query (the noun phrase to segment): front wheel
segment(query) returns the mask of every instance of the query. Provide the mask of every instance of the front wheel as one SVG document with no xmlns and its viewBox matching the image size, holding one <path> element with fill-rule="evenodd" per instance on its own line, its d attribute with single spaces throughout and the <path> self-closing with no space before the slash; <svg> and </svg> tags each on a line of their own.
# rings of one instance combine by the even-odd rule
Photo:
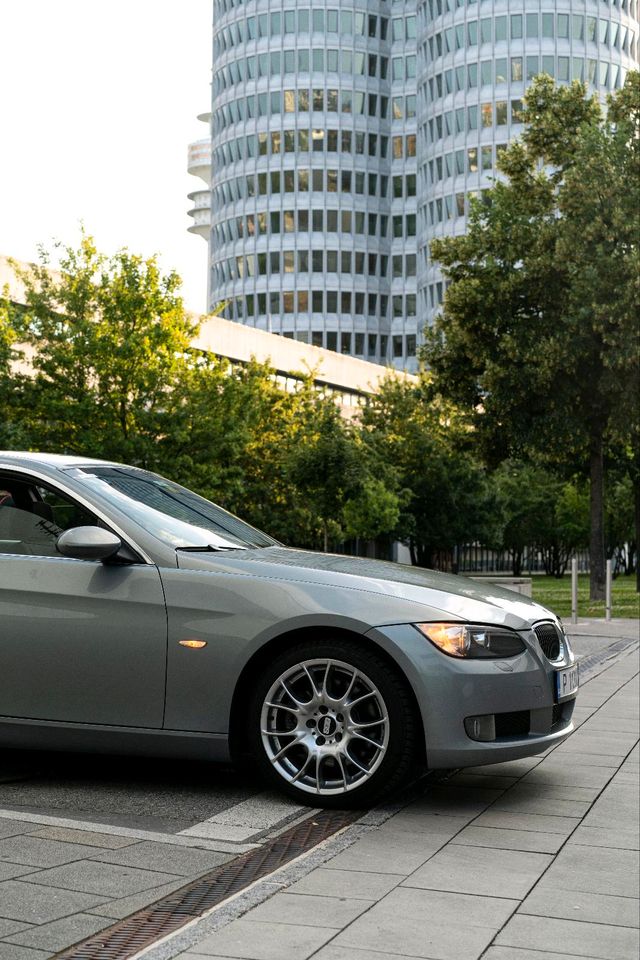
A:
<svg viewBox="0 0 640 960">
<path fill-rule="evenodd" d="M 252 752 L 264 777 L 274 785 L 302 803 L 326 807 L 353 807 L 371 803 L 401 784 L 407 776 L 414 758 L 417 738 L 414 712 L 405 681 L 377 654 L 350 640 L 302 642 L 276 657 L 262 673 L 253 691 L 249 711 L 249 739 Z"/>
</svg>

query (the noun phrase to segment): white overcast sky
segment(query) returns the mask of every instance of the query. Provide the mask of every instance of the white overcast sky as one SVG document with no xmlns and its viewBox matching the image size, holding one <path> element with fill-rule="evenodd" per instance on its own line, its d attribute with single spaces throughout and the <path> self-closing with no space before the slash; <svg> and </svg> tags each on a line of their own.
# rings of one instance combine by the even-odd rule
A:
<svg viewBox="0 0 640 960">
<path fill-rule="evenodd" d="M 186 173 L 188 142 L 207 136 L 207 127 L 195 118 L 209 109 L 210 84 L 212 0 L 0 0 L 0 254 L 33 261 L 39 243 L 50 245 L 53 238 L 76 246 L 80 220 L 107 254 L 123 246 L 146 256 L 158 252 L 164 269 L 175 268 L 183 278 L 185 303 L 193 310 L 204 311 L 206 296 L 206 241 L 188 233 L 188 193 L 203 183 Z"/>
</svg>

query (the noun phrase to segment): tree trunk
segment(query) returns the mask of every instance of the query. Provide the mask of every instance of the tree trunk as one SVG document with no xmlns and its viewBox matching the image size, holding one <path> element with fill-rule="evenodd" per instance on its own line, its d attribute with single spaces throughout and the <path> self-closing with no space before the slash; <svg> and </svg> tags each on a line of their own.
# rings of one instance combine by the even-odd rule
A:
<svg viewBox="0 0 640 960">
<path fill-rule="evenodd" d="M 522 574 L 522 566 L 523 556 L 522 551 L 514 549 L 512 555 L 512 569 L 514 577 L 520 577 Z"/>
<path fill-rule="evenodd" d="M 327 524 L 323 521 L 323 550 L 326 554 L 328 551 L 328 535 Z"/>
<path fill-rule="evenodd" d="M 590 600 L 605 600 L 605 552 L 604 529 L 604 474 L 602 432 L 596 429 L 592 435 L 590 454 Z"/>
</svg>

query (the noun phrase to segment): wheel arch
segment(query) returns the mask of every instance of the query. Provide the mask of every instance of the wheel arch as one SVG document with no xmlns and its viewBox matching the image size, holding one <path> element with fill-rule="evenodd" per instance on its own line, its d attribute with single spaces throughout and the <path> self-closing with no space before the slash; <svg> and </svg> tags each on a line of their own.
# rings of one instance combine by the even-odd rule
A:
<svg viewBox="0 0 640 960">
<path fill-rule="evenodd" d="M 364 649 L 371 648 L 405 684 L 417 721 L 416 727 L 419 732 L 418 755 L 421 760 L 426 760 L 426 751 L 422 718 L 417 698 L 412 683 L 400 664 L 375 638 L 343 627 L 315 625 L 292 629 L 271 638 L 252 655 L 243 668 L 237 681 L 232 699 L 229 721 L 229 745 L 232 758 L 238 762 L 248 755 L 247 732 L 243 707 L 246 704 L 253 680 L 274 657 L 298 642 L 316 639 L 348 639 L 354 641 Z"/>
</svg>

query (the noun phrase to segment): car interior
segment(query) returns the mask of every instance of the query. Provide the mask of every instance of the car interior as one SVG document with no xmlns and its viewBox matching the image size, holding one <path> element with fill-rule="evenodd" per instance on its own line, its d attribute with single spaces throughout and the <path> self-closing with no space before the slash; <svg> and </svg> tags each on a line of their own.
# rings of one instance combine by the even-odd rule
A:
<svg viewBox="0 0 640 960">
<path fill-rule="evenodd" d="M 29 481 L 0 475 L 0 553 L 34 556 L 50 556 L 59 557 L 55 545 L 57 539 L 63 531 L 72 527 L 97 524 L 95 518 L 81 507 L 57 492 Z"/>
</svg>

